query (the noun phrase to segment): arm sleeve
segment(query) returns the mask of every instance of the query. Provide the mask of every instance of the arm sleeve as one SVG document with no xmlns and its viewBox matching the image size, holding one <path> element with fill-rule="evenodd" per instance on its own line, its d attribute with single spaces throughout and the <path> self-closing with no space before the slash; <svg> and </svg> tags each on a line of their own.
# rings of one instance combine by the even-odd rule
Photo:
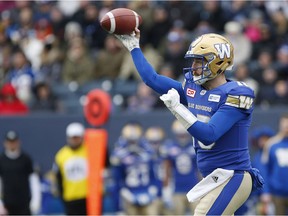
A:
<svg viewBox="0 0 288 216">
<path fill-rule="evenodd" d="M 218 110 L 212 117 L 208 123 L 206 123 L 198 121 L 193 124 L 189 129 L 188 127 L 188 132 L 194 137 L 200 141 L 205 145 L 208 145 L 216 141 L 223 135 L 237 122 L 241 119 L 247 116 L 247 114 L 240 111 L 240 109 L 228 107 L 229 106 L 224 106 Z"/>
<path fill-rule="evenodd" d="M 41 186 L 39 176 L 35 173 L 31 173 L 29 177 L 29 182 L 30 186 L 31 194 L 30 208 L 33 214 L 35 214 L 39 213 L 40 208 L 41 204 Z"/>
<path fill-rule="evenodd" d="M 145 58 L 140 48 L 136 48 L 131 51 L 132 58 L 135 65 L 144 83 L 161 95 L 166 93 L 172 88 L 176 89 L 180 95 L 180 99 L 181 103 L 186 104 L 187 104 L 187 102 L 185 94 L 181 83 L 168 77 L 163 76 L 158 74 L 148 62 Z"/>
<path fill-rule="evenodd" d="M 63 198 L 63 178 L 59 167 L 55 161 L 52 168 L 52 169 L 56 176 L 56 183 L 59 194 L 62 200 Z"/>
</svg>

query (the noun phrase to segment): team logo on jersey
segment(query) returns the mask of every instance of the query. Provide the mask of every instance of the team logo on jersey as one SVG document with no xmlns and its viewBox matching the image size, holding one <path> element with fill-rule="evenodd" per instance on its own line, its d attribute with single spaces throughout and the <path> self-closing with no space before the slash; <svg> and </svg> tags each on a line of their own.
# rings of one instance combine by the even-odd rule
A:
<svg viewBox="0 0 288 216">
<path fill-rule="evenodd" d="M 212 94 L 210 94 L 208 98 L 208 101 L 215 102 L 219 102 L 221 97 L 220 95 Z"/>
<path fill-rule="evenodd" d="M 201 90 L 200 95 L 205 95 L 207 91 L 205 90 Z"/>
<path fill-rule="evenodd" d="M 186 94 L 191 97 L 195 97 L 196 90 L 192 90 L 194 89 L 187 88 Z"/>
<path fill-rule="evenodd" d="M 251 108 L 253 104 L 254 99 L 248 96 L 240 95 L 228 95 L 228 96 L 226 100 L 225 104 L 231 106 L 238 108 L 247 109 L 247 110 Z"/>
</svg>

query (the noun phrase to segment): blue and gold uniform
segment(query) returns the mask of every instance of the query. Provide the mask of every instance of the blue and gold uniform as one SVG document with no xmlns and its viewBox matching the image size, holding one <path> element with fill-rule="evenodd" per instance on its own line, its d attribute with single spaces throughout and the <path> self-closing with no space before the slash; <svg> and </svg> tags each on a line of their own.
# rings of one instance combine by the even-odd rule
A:
<svg viewBox="0 0 288 216">
<path fill-rule="evenodd" d="M 198 167 L 203 176 L 206 176 L 214 170 L 220 167 L 225 169 L 234 170 L 249 170 L 251 167 L 248 145 L 248 129 L 251 123 L 251 114 L 253 110 L 253 105 L 254 95 L 253 91 L 242 82 L 239 82 L 227 80 L 227 83 L 209 91 L 205 90 L 203 87 L 192 82 L 186 82 L 184 86 L 184 91 L 186 94 L 188 109 L 197 117 L 198 121 L 187 130 L 194 136 L 194 143 L 197 154 Z"/>
<path fill-rule="evenodd" d="M 200 202 L 196 209 L 195 214 L 199 215 L 206 214 L 210 215 L 233 214 L 244 202 L 248 197 L 251 191 L 252 184 L 260 187 L 263 183 L 254 168 L 252 170 L 248 147 L 248 129 L 251 123 L 253 108 L 254 92 L 245 83 L 241 82 L 227 80 L 225 83 L 209 90 L 198 84 L 191 78 L 191 73 L 186 73 L 184 83 L 182 83 L 164 76 L 158 75 L 146 60 L 139 48 L 134 48 L 131 53 L 134 63 L 143 81 L 154 90 L 160 94 L 165 94 L 172 88 L 176 90 L 180 97 L 180 102 L 198 119 L 187 130 L 193 137 L 197 160 L 198 167 L 203 177 L 211 177 L 212 182 L 209 186 L 214 182 L 218 184 L 222 173 L 215 176 L 209 176 L 219 168 L 230 173 L 220 185 L 200 197 Z"/>
</svg>

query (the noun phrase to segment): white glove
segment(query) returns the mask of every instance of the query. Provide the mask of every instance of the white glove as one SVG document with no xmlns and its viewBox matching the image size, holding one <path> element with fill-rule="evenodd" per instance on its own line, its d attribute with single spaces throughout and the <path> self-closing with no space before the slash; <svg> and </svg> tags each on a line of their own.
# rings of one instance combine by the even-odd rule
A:
<svg viewBox="0 0 288 216">
<path fill-rule="evenodd" d="M 169 90 L 167 94 L 163 94 L 160 98 L 169 109 L 171 109 L 177 107 L 180 103 L 180 96 L 178 92 L 173 88 Z"/>
<path fill-rule="evenodd" d="M 137 37 L 136 36 L 135 32 L 131 33 L 133 34 L 127 35 L 118 35 L 114 34 L 122 43 L 130 52 L 135 48 L 139 48 L 140 47 L 139 44 L 140 39 Z"/>
<path fill-rule="evenodd" d="M 39 176 L 35 173 L 31 173 L 29 177 L 29 181 L 31 193 L 30 208 L 32 214 L 34 215 L 39 213 L 41 205 L 41 186 Z"/>
<path fill-rule="evenodd" d="M 186 129 L 187 129 L 193 125 L 197 120 L 197 119 L 184 105 L 180 103 L 180 97 L 178 92 L 173 88 L 166 93 L 168 94 L 163 94 L 160 98 L 164 103 L 166 106 L 179 121 L 185 128 Z"/>
</svg>

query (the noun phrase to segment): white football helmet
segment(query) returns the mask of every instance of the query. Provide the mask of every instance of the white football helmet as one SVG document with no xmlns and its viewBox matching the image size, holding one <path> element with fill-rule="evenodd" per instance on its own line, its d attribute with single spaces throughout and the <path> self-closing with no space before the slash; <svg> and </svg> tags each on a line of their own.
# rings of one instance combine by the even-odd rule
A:
<svg viewBox="0 0 288 216">
<path fill-rule="evenodd" d="M 185 58 L 192 58 L 192 60 L 196 58 L 202 59 L 202 75 L 198 76 L 193 76 L 193 70 L 197 69 L 199 68 L 193 68 L 191 67 L 183 69 L 185 75 L 189 71 L 189 74 L 185 76 L 188 81 L 192 81 L 199 85 L 203 84 L 209 80 L 213 79 L 220 74 L 225 71 L 228 67 L 233 65 L 234 53 L 234 49 L 232 43 L 227 39 L 219 34 L 209 33 L 210 34 L 205 34 L 197 38 L 193 41 L 189 47 L 188 51 L 186 53 Z"/>
</svg>

